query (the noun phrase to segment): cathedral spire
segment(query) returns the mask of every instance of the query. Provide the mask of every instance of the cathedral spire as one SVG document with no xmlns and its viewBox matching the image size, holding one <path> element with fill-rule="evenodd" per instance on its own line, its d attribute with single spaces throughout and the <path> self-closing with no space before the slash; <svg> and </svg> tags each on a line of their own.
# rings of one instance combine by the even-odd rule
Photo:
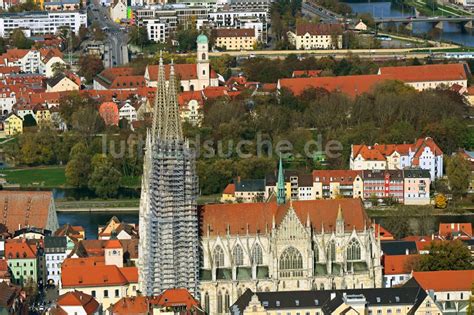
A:
<svg viewBox="0 0 474 315">
<path fill-rule="evenodd" d="M 167 115 L 164 134 L 166 139 L 173 140 L 182 140 L 183 137 L 182 132 L 182 128 L 179 113 L 178 96 L 176 84 L 176 76 L 175 78 L 173 59 L 170 65 L 169 79 L 168 88 L 168 102 Z"/>
<path fill-rule="evenodd" d="M 166 118 L 167 96 L 166 82 L 164 65 L 163 64 L 162 52 L 160 51 L 159 65 L 157 79 L 157 87 L 155 99 L 153 119 L 152 126 L 152 136 L 153 142 L 158 138 L 162 139 L 164 136 L 164 128 L 166 124 Z"/>
<path fill-rule="evenodd" d="M 342 209 L 341 205 L 339 204 L 336 221 L 336 234 L 343 234 L 345 229 L 344 226 L 345 222 L 344 221 Z"/>
<path fill-rule="evenodd" d="M 277 186 L 277 204 L 283 204 L 287 201 L 286 200 L 285 184 L 283 172 L 283 167 L 281 155 L 280 154 L 279 165 L 278 175 Z"/>
</svg>

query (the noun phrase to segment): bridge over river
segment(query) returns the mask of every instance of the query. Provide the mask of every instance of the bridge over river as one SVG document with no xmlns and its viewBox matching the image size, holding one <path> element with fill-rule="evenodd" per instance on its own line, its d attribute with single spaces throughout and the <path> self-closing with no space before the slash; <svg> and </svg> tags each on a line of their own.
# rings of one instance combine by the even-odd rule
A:
<svg viewBox="0 0 474 315">
<path fill-rule="evenodd" d="M 400 23 L 404 25 L 409 29 L 412 28 L 414 23 L 431 23 L 434 27 L 439 29 L 443 29 L 443 24 L 447 22 L 448 23 L 456 23 L 460 24 L 464 27 L 470 29 L 474 28 L 473 22 L 474 20 L 474 16 L 442 16 L 438 17 L 391 17 L 375 18 L 374 21 L 378 26 L 383 26 L 383 24 L 396 23 Z"/>
</svg>

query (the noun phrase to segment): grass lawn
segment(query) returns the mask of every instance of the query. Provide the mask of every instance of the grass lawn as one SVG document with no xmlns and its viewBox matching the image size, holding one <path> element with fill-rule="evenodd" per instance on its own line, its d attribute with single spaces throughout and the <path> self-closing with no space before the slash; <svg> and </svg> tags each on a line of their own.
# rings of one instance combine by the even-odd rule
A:
<svg viewBox="0 0 474 315">
<path fill-rule="evenodd" d="M 65 186 L 66 181 L 65 174 L 65 167 L 45 167 L 43 168 L 28 168 L 10 169 L 0 170 L 0 174 L 4 174 L 8 183 L 13 184 L 18 184 L 22 187 L 61 187 Z"/>
</svg>

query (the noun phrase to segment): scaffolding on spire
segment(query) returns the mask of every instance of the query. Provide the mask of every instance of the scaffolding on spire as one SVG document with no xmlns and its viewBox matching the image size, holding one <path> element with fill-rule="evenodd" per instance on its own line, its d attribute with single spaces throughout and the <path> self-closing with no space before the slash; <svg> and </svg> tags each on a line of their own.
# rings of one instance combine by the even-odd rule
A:
<svg viewBox="0 0 474 315">
<path fill-rule="evenodd" d="M 152 137 L 153 143 L 157 138 L 162 139 L 164 138 L 164 128 L 166 124 L 166 113 L 167 101 L 168 95 L 166 87 L 165 69 L 163 62 L 162 53 L 160 50 L 159 67 L 158 72 L 157 87 L 154 108 L 152 127 Z"/>
</svg>

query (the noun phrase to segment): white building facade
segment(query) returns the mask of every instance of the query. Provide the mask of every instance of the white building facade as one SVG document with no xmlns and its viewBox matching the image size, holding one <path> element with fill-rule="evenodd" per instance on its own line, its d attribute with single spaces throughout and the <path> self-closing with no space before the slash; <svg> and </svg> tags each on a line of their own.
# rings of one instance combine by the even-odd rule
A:
<svg viewBox="0 0 474 315">
<path fill-rule="evenodd" d="M 65 27 L 69 28 L 77 35 L 81 26 L 87 27 L 87 13 L 80 11 L 52 11 L 44 12 L 32 12 L 8 13 L 0 14 L 0 36 L 4 37 L 8 37 L 13 30 L 20 28 L 25 29 L 30 31 L 32 36 L 33 35 L 56 34 L 60 28 Z"/>
</svg>

